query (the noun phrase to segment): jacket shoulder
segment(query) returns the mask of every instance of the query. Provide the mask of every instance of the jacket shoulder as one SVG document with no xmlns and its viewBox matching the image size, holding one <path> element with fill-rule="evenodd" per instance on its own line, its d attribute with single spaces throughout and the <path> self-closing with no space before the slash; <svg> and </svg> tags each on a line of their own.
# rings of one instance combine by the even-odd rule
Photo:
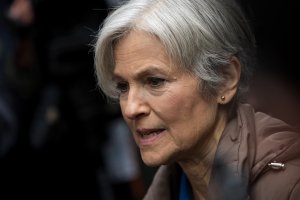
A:
<svg viewBox="0 0 300 200">
<path fill-rule="evenodd" d="M 285 164 L 285 168 L 281 170 L 268 170 L 261 176 L 252 184 L 250 193 L 251 199 L 260 200 L 296 200 L 300 199 L 300 158 L 289 161 Z"/>
<path fill-rule="evenodd" d="M 260 200 L 260 199 L 271 200 L 300 199 L 300 133 L 296 131 L 289 125 L 283 121 L 270 116 L 264 113 L 259 112 L 255 114 L 256 140 L 256 144 L 257 146 L 255 163 L 252 169 L 252 178 L 255 177 L 251 185 L 251 199 Z M 284 164 L 284 167 L 275 168 L 269 165 L 272 162 Z"/>
</svg>

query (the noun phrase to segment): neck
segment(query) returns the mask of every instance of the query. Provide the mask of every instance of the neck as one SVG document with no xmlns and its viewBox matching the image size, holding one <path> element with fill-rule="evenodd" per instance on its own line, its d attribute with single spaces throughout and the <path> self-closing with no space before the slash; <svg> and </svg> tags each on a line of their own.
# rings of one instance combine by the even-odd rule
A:
<svg viewBox="0 0 300 200">
<path fill-rule="evenodd" d="M 194 152 L 193 156 L 188 159 L 177 162 L 181 167 L 187 176 L 192 188 L 193 194 L 195 200 L 202 200 L 206 198 L 213 164 L 214 159 L 218 144 L 219 141 L 226 124 L 226 116 L 225 111 L 222 115 L 221 113 L 217 122 L 214 130 L 204 142 L 199 145 L 198 151 L 196 151 L 196 155 Z"/>
</svg>

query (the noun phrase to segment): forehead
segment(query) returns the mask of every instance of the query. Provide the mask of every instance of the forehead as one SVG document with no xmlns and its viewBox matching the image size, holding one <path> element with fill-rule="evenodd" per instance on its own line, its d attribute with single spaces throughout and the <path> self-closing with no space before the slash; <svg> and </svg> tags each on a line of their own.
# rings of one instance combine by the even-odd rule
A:
<svg viewBox="0 0 300 200">
<path fill-rule="evenodd" d="M 114 53 L 115 65 L 114 70 L 114 74 L 117 74 L 125 72 L 127 73 L 129 72 L 133 73 L 150 67 L 164 68 L 166 70 L 170 70 L 172 63 L 170 58 L 167 54 L 164 47 L 158 38 L 146 32 L 138 31 L 132 31 L 119 41 L 115 46 Z"/>
<path fill-rule="evenodd" d="M 149 56 L 157 54 L 163 54 L 163 57 L 167 55 L 165 48 L 157 37 L 149 33 L 147 33 L 143 31 L 132 30 L 123 38 L 119 40 L 116 44 L 114 49 L 115 59 L 120 59 L 124 57 L 127 58 L 128 54 L 132 54 L 143 55 L 143 53 L 147 53 L 147 56 Z"/>
</svg>

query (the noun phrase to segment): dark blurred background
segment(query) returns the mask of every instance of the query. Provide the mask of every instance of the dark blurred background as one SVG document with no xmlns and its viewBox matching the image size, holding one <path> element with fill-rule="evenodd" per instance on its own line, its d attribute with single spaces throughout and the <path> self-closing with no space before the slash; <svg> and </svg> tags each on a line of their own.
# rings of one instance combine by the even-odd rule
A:
<svg viewBox="0 0 300 200">
<path fill-rule="evenodd" d="M 247 101 L 254 105 L 257 110 L 262 111 L 279 118 L 291 124 L 296 130 L 300 131 L 300 119 L 299 115 L 300 111 L 300 74 L 298 58 L 300 52 L 298 47 L 300 39 L 298 26 L 299 22 L 299 12 L 295 2 L 286 2 L 277 0 L 273 1 L 269 0 L 265 1 L 253 0 L 239 0 L 248 10 L 251 23 L 254 29 L 257 41 L 257 64 L 255 68 L 254 76 Z"/>
<path fill-rule="evenodd" d="M 40 199 L 74 198 L 79 199 L 105 199 L 109 200 L 126 199 L 140 199 L 144 193 L 145 180 L 142 176 L 142 166 L 137 151 L 130 134 L 120 117 L 117 105 L 108 105 L 96 85 L 94 70 L 92 46 L 100 25 L 109 12 L 109 8 L 116 5 L 118 1 L 90 0 L 81 1 L 63 0 L 0 0 L 0 77 L 0 186 L 0 199 L 15 199 L 19 198 Z"/>
<path fill-rule="evenodd" d="M 107 104 L 101 92 L 97 89 L 94 71 L 92 46 L 99 27 L 111 8 L 118 4 L 121 0 L 88 0 L 82 1 L 60 0 L 0 0 L 0 7 L 0 199 L 28 198 L 33 199 L 73 198 L 97 200 L 141 199 L 149 185 L 156 168 L 145 167 L 142 163 L 130 134 L 120 115 L 118 105 Z M 246 10 L 256 35 L 258 51 L 258 61 L 255 67 L 255 75 L 247 100 L 254 105 L 256 109 L 280 118 L 300 130 L 299 105 L 300 94 L 298 54 L 299 35 L 297 30 L 298 16 L 296 3 L 278 1 L 238 0 Z"/>
</svg>

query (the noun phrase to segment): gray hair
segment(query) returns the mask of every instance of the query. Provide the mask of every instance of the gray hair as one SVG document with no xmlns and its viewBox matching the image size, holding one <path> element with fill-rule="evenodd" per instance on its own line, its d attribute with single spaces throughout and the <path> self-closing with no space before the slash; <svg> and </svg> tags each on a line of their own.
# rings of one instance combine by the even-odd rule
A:
<svg viewBox="0 0 300 200">
<path fill-rule="evenodd" d="M 202 91 L 205 97 L 210 97 L 215 96 L 225 80 L 222 68 L 229 64 L 232 56 L 236 56 L 240 60 L 241 66 L 241 76 L 238 91 L 238 95 L 247 88 L 251 70 L 250 63 L 251 65 L 255 46 L 255 41 L 249 25 L 242 11 L 233 1 L 217 0 L 131 0 L 121 6 L 110 14 L 104 22 L 102 27 L 99 32 L 98 38 L 95 47 L 95 59 L 96 73 L 99 85 L 102 90 L 108 97 L 117 98 L 117 93 L 112 79 L 114 67 L 114 47 L 117 42 L 124 37 L 132 30 L 140 30 L 154 35 L 161 41 L 170 57 L 174 63 L 198 77 L 202 83 Z"/>
</svg>

